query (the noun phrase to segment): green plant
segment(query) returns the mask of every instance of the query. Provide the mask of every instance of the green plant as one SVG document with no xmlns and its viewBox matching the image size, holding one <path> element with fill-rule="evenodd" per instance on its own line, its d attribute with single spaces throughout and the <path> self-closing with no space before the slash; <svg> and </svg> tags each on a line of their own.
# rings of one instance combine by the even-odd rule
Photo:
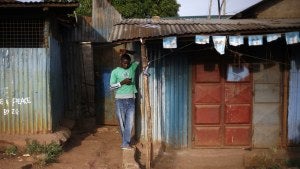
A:
<svg viewBox="0 0 300 169">
<path fill-rule="evenodd" d="M 30 154 L 31 155 L 36 155 L 37 158 L 38 156 L 39 163 L 44 164 L 55 162 L 56 162 L 58 157 L 60 156 L 63 151 L 62 146 L 55 142 L 51 142 L 50 144 L 40 144 L 38 141 L 34 140 L 26 140 L 26 152 Z"/>
<path fill-rule="evenodd" d="M 58 144 L 54 142 L 51 143 L 47 145 L 46 144 L 45 150 L 46 156 L 47 154 L 46 159 L 46 161 L 47 163 L 52 162 L 56 162 L 56 161 L 58 157 L 63 151 L 62 146 L 61 146 Z"/>
<path fill-rule="evenodd" d="M 5 149 L 5 155 L 11 156 L 15 156 L 18 152 L 18 148 L 17 147 L 13 145 L 14 146 L 10 146 Z"/>
<path fill-rule="evenodd" d="M 27 138 L 26 143 L 26 152 L 31 155 L 34 155 L 42 153 L 43 149 L 43 146 L 39 143 L 37 142 L 39 141 L 33 140 L 28 140 Z"/>
</svg>

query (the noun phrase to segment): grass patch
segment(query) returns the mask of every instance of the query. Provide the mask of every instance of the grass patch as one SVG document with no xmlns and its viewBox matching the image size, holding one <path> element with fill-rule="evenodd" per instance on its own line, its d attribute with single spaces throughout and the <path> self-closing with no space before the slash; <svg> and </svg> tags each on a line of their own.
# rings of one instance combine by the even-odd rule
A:
<svg viewBox="0 0 300 169">
<path fill-rule="evenodd" d="M 7 147 L 5 150 L 4 154 L 10 157 L 17 155 L 18 151 L 18 148 L 16 146 L 12 145 L 12 146 Z"/>
<path fill-rule="evenodd" d="M 40 164 L 46 164 L 56 162 L 59 156 L 61 155 L 63 151 L 62 146 L 55 142 L 51 142 L 50 144 L 40 144 L 38 141 L 34 140 L 26 140 L 26 153 L 31 154 L 29 155 L 35 156 Z"/>
</svg>

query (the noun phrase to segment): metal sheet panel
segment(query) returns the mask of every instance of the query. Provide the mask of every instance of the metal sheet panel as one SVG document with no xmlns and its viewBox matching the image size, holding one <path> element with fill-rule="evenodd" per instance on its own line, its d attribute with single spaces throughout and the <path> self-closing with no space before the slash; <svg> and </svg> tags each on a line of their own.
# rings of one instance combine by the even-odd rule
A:
<svg viewBox="0 0 300 169">
<path fill-rule="evenodd" d="M 87 44 L 69 43 L 65 42 L 63 45 L 62 55 L 63 77 L 64 82 L 62 87 L 64 88 L 63 92 L 65 99 L 65 117 L 72 119 L 82 119 L 82 117 L 89 117 L 94 116 L 94 84 L 93 63 L 91 57 L 92 57 L 91 52 L 92 52 L 91 45 Z"/>
<path fill-rule="evenodd" d="M 225 86 L 225 102 L 228 104 L 232 103 L 234 104 L 238 103 L 240 104 L 245 103 L 247 104 L 252 102 L 252 84 L 246 83 L 245 84 L 241 83 L 226 83 Z"/>
<path fill-rule="evenodd" d="M 171 146 L 178 148 L 188 147 L 188 123 L 189 113 L 188 106 L 189 102 L 188 89 L 189 85 L 188 74 L 189 70 L 186 56 L 185 58 L 177 54 L 165 56 L 161 48 L 162 44 L 159 44 L 148 47 L 148 55 L 150 60 L 155 60 L 150 66 L 149 71 L 151 75 L 149 78 L 150 99 L 153 123 L 153 141 L 161 141 Z M 147 128 L 144 113 L 142 108 L 141 121 L 141 127 L 142 137 L 145 133 Z M 142 84 L 139 85 L 142 89 Z M 144 101 L 142 99 L 142 106 Z"/>
<path fill-rule="evenodd" d="M 255 66 L 257 70 L 256 74 L 255 72 L 254 81 L 256 83 L 279 83 L 281 79 L 280 80 L 280 76 L 274 76 L 274 72 L 280 72 L 280 68 L 279 64 L 256 64 Z"/>
<path fill-rule="evenodd" d="M 246 126 L 242 127 L 238 126 L 240 127 L 227 126 L 226 128 L 225 126 L 224 136 L 225 134 L 224 143 L 227 146 L 246 146 L 250 145 L 251 141 L 251 126 Z"/>
<path fill-rule="evenodd" d="M 289 95 L 288 116 L 288 139 L 289 145 L 300 145 L 300 103 L 300 59 L 299 55 L 300 49 L 299 45 L 294 48 L 293 47 L 292 54 L 293 58 L 291 61 L 290 76 Z"/>
<path fill-rule="evenodd" d="M 199 84 L 196 85 L 194 90 L 195 90 L 194 102 L 197 103 L 220 103 L 221 101 L 221 92 L 222 86 L 218 83 L 214 83 L 206 84 L 207 83 L 199 85 Z"/>
<path fill-rule="evenodd" d="M 279 125 L 280 123 L 280 114 L 279 107 L 278 103 L 267 103 L 269 104 L 263 103 L 256 103 L 254 104 L 254 108 L 253 123 L 255 125 Z"/>
<path fill-rule="evenodd" d="M 172 36 L 193 36 L 197 34 L 215 35 L 220 34 L 224 35 L 243 34 L 257 34 L 282 32 L 293 31 L 298 31 L 300 27 L 300 19 L 279 19 L 273 20 L 246 19 L 235 20 L 223 19 L 157 19 L 124 19 L 113 26 L 110 36 L 109 41 L 115 42 L 120 41 L 137 41 L 141 38 L 148 39 L 160 39 L 161 37 Z"/>
<path fill-rule="evenodd" d="M 221 119 L 221 113 L 220 115 L 221 110 L 221 106 L 219 105 L 196 105 L 195 108 L 194 120 L 195 124 L 219 124 Z"/>
<path fill-rule="evenodd" d="M 195 138 L 195 143 L 193 143 L 197 146 L 221 146 L 222 140 L 221 133 L 221 127 L 215 126 L 211 127 L 196 127 L 195 130 L 196 137 Z"/>
<path fill-rule="evenodd" d="M 221 75 L 225 69 L 218 69 L 216 64 L 199 62 L 194 66 L 193 77 L 194 77 L 193 92 L 193 137 L 195 147 L 208 147 L 206 146 L 215 147 L 238 146 L 250 146 L 251 140 L 252 100 L 252 76 L 250 74 L 241 81 L 235 82 L 229 82 Z M 219 67 L 223 67 L 223 65 L 219 66 Z"/>
<path fill-rule="evenodd" d="M 122 20 L 122 17 L 120 13 L 106 0 L 93 0 L 93 11 L 92 22 L 92 26 L 96 33 L 94 39 L 97 42 L 107 42 L 112 29 L 113 25 Z"/>
<path fill-rule="evenodd" d="M 63 119 L 64 115 L 64 97 L 63 92 L 64 94 L 63 81 L 63 72 L 61 60 L 61 50 L 60 48 L 61 46 L 57 40 L 53 38 L 50 38 L 50 82 L 51 102 L 51 106 L 52 116 L 49 116 L 50 120 L 52 117 L 52 121 L 53 127 L 54 129 L 58 127 L 60 121 Z"/>
<path fill-rule="evenodd" d="M 246 124 L 251 123 L 251 115 L 252 113 L 251 108 L 251 104 L 237 104 L 239 105 L 234 104 L 232 105 L 226 105 L 225 108 L 225 122 L 228 123 L 233 124 L 248 123 Z"/>
<path fill-rule="evenodd" d="M 0 55 L 1 59 L 0 66 L 1 71 L 0 76 L 0 118 L 0 132 L 6 134 L 18 134 L 41 133 L 46 133 L 52 131 L 49 83 L 49 51 L 45 48 L 0 48 Z"/>
<path fill-rule="evenodd" d="M 270 148 L 275 147 L 280 144 L 280 139 L 279 135 L 280 131 L 280 127 L 278 124 L 272 125 L 259 125 L 255 124 L 253 130 L 253 134 L 252 141 L 255 148 Z"/>
<path fill-rule="evenodd" d="M 280 85 L 281 73 L 279 68 L 279 64 L 266 64 L 260 63 L 254 65 L 258 68 L 254 73 L 254 94 L 255 92 L 253 107 L 253 135 L 252 139 L 254 148 L 270 148 L 276 146 L 280 143 L 280 128 L 281 124 L 280 119 L 281 115 L 280 114 Z"/>
<path fill-rule="evenodd" d="M 118 51 L 121 49 L 124 49 L 128 46 L 120 45 L 115 47 L 107 45 L 102 45 L 96 46 L 96 44 L 93 48 L 94 61 L 95 79 L 95 99 L 96 113 L 97 123 L 103 125 L 118 125 L 118 121 L 115 112 L 115 93 L 110 90 L 110 85 L 109 83 L 110 79 L 111 71 L 120 64 L 120 60 Z M 135 132 L 139 132 L 141 130 L 137 129 L 139 130 Z M 139 113 L 136 117 L 138 118 Z"/>
<path fill-rule="evenodd" d="M 255 86 L 255 98 L 254 96 L 255 102 L 279 102 L 280 98 L 279 96 L 280 92 L 280 87 L 278 83 L 272 84 L 262 84 L 256 83 Z"/>
</svg>

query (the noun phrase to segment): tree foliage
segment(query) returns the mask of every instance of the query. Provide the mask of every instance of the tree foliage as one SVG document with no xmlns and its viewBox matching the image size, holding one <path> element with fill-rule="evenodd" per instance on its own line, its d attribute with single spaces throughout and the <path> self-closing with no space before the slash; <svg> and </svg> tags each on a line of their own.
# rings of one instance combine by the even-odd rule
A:
<svg viewBox="0 0 300 169">
<path fill-rule="evenodd" d="M 181 5 L 176 2 L 176 0 L 109 0 L 112 5 L 119 11 L 124 18 L 146 18 L 154 16 L 167 17 L 171 17 L 178 16 L 178 11 L 180 6 Z M 92 1 L 94 0 L 78 0 L 80 4 L 80 5 L 76 10 L 77 15 L 90 16 L 92 15 Z"/>
<path fill-rule="evenodd" d="M 92 16 L 92 1 L 94 0 L 79 0 L 77 1 L 81 4 L 80 5 L 76 10 L 76 12 L 78 15 L 87 16 Z"/>
<path fill-rule="evenodd" d="M 111 4 L 121 13 L 124 18 L 145 18 L 154 16 L 167 17 L 171 17 L 178 16 L 178 11 L 180 6 L 181 5 L 176 2 L 176 0 L 111 0 Z"/>
</svg>

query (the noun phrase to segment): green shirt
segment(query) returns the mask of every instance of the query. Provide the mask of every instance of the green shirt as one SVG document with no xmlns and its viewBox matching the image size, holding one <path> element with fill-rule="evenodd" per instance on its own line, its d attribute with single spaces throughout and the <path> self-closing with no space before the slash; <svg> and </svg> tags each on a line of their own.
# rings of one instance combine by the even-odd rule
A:
<svg viewBox="0 0 300 169">
<path fill-rule="evenodd" d="M 125 84 L 116 90 L 116 94 L 115 98 L 135 98 L 135 93 L 137 93 L 137 90 L 135 84 L 135 71 L 138 66 L 139 63 L 137 62 L 133 62 L 128 69 L 123 69 L 125 68 L 119 67 L 115 68 L 111 73 L 110 81 L 110 85 L 112 85 L 118 83 L 127 78 L 132 78 L 132 83 L 128 85 Z"/>
</svg>

